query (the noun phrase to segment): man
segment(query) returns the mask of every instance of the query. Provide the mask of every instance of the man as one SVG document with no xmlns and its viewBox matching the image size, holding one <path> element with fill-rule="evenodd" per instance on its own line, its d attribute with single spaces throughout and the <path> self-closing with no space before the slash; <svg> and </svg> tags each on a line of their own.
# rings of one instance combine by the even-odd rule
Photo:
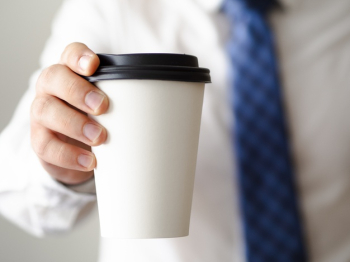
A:
<svg viewBox="0 0 350 262">
<path fill-rule="evenodd" d="M 23 228 L 39 236 L 70 229 L 81 210 L 96 199 L 93 193 L 93 170 L 97 161 L 88 146 L 97 146 L 105 141 L 107 132 L 103 127 L 86 117 L 83 113 L 104 114 L 108 107 L 108 98 L 99 90 L 75 74 L 92 75 L 99 63 L 95 53 L 144 53 L 159 52 L 192 54 L 197 56 L 202 67 L 210 68 L 213 84 L 206 87 L 190 233 L 188 238 L 141 240 L 102 240 L 100 261 L 245 261 L 242 221 L 239 211 L 232 139 L 233 114 L 229 96 L 231 92 L 230 61 L 226 49 L 231 24 L 220 10 L 222 1 L 190 0 L 171 1 L 161 0 L 144 1 L 138 0 L 71 0 L 65 1 L 54 23 L 52 35 L 47 44 L 41 59 L 42 68 L 33 76 L 30 88 L 23 98 L 12 121 L 0 136 L 0 155 L 4 171 L 0 176 L 0 212 Z M 349 171 L 350 121 L 346 114 L 349 109 L 348 99 L 350 91 L 348 84 L 350 41 L 350 1 L 284 0 L 284 11 L 276 11 L 269 16 L 277 40 L 284 98 L 293 151 L 295 174 L 309 261 L 350 261 L 350 192 Z"/>
</svg>

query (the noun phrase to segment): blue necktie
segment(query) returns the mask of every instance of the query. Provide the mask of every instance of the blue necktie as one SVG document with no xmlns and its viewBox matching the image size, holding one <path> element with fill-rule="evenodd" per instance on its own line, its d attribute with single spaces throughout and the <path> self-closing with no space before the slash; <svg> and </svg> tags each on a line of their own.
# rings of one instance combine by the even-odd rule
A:
<svg viewBox="0 0 350 262">
<path fill-rule="evenodd" d="M 290 154 L 286 131 L 286 124 L 284 120 L 278 71 L 274 49 L 274 43 L 271 30 L 266 20 L 267 13 L 275 5 L 277 1 L 265 0 L 225 0 L 223 10 L 232 22 L 232 36 L 228 44 L 228 50 L 232 62 L 233 82 L 232 101 L 235 119 L 235 149 L 236 149 L 241 206 L 246 244 L 247 262 L 302 262 L 307 261 L 302 229 L 299 215 Z"/>
</svg>

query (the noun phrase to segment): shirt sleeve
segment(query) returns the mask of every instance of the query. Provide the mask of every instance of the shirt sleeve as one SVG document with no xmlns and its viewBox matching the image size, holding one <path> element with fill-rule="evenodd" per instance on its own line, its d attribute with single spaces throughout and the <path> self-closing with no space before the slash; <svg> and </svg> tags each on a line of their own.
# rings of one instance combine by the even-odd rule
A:
<svg viewBox="0 0 350 262">
<path fill-rule="evenodd" d="M 95 202 L 96 198 L 94 194 L 85 193 L 81 190 L 67 187 L 53 179 L 42 167 L 36 155 L 31 148 L 30 139 L 30 107 L 35 95 L 35 84 L 42 69 L 58 62 L 61 54 L 68 44 L 74 42 L 83 42 L 95 52 L 109 52 L 107 34 L 108 27 L 105 22 L 103 14 L 94 0 L 65 0 L 58 12 L 53 23 L 51 36 L 47 42 L 41 57 L 40 69 L 35 72 L 30 79 L 29 88 L 23 96 L 9 124 L 0 135 L 0 159 L 1 163 L 0 180 L 0 213 L 7 218 L 25 230 L 37 236 L 43 236 L 50 234 L 69 230 L 73 226 L 85 207 Z M 92 188 L 94 180 L 89 183 Z"/>
</svg>

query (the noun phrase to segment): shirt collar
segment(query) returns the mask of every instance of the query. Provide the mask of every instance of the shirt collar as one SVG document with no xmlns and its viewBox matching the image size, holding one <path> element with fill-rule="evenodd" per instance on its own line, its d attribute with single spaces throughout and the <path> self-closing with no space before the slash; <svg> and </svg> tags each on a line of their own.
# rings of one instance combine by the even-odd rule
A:
<svg viewBox="0 0 350 262">
<path fill-rule="evenodd" d="M 209 12 L 214 12 L 219 10 L 222 4 L 223 0 L 195 0 L 202 8 Z"/>
<path fill-rule="evenodd" d="M 225 0 L 193 0 L 196 2 L 204 9 L 210 12 L 214 12 L 218 11 Z M 299 4 L 302 1 L 300 0 L 279 0 L 283 7 L 287 7 L 288 8 L 295 5 Z"/>
</svg>

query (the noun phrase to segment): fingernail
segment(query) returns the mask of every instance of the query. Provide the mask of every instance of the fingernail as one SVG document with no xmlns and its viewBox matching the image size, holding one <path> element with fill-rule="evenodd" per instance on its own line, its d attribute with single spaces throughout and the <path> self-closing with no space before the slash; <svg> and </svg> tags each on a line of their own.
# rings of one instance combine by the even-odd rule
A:
<svg viewBox="0 0 350 262">
<path fill-rule="evenodd" d="M 94 160 L 92 156 L 87 155 L 83 154 L 82 154 L 78 156 L 78 163 L 82 166 L 87 168 L 91 166 L 92 165 Z"/>
<path fill-rule="evenodd" d="M 81 69 L 85 72 L 88 68 L 90 61 L 92 57 L 93 56 L 85 55 L 81 57 L 79 61 L 79 65 Z"/>
<path fill-rule="evenodd" d="M 94 124 L 88 123 L 90 124 L 86 124 L 83 128 L 83 133 L 89 140 L 93 142 L 98 138 L 102 131 L 102 127 L 98 126 Z"/>
<path fill-rule="evenodd" d="M 93 91 L 92 91 L 86 95 L 85 100 L 86 105 L 94 111 L 95 111 L 99 108 L 103 101 L 105 96 L 97 92 Z"/>
</svg>

